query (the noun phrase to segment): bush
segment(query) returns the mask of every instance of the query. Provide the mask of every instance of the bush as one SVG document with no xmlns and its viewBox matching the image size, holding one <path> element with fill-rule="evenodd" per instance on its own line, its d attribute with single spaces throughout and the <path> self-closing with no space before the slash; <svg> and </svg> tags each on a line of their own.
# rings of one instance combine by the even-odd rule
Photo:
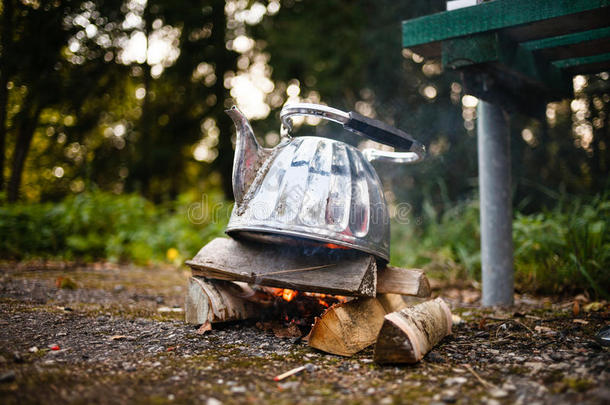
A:
<svg viewBox="0 0 610 405">
<path fill-rule="evenodd" d="M 554 210 L 528 216 L 517 214 L 513 227 L 513 237 L 515 245 L 515 258 L 516 278 L 519 285 L 532 287 L 548 292 L 570 291 L 587 288 L 600 296 L 608 297 L 610 282 L 610 212 L 610 202 L 603 196 L 599 196 L 587 203 L 579 201 L 568 204 L 561 204 Z"/>
<path fill-rule="evenodd" d="M 113 261 L 133 261 L 139 263 L 168 261 L 177 263 L 192 256 L 209 240 L 222 234 L 230 211 L 230 205 L 219 198 L 207 198 L 193 205 L 186 195 L 173 203 L 156 206 L 138 195 L 116 195 L 99 192 L 92 192 L 69 197 L 56 204 L 7 205 L 0 208 L 0 234 L 6 235 L 6 242 L 0 245 L 0 257 L 7 259 L 48 258 L 89 260 L 106 259 Z M 189 208 L 197 208 L 200 212 L 197 222 L 189 217 Z"/>
<path fill-rule="evenodd" d="M 598 296 L 607 297 L 610 284 L 610 203 L 604 194 L 588 201 L 571 201 L 566 198 L 552 210 L 530 215 L 516 213 L 513 224 L 514 257 L 516 285 L 519 290 L 528 292 L 565 293 L 586 290 Z M 422 215 L 406 224 L 392 224 L 392 262 L 402 266 L 424 267 L 431 273 L 431 277 L 453 280 L 467 278 L 480 280 L 479 208 L 477 201 L 465 201 L 439 215 L 429 204 L 425 203 Z"/>
<path fill-rule="evenodd" d="M 414 218 L 410 218 L 407 223 L 392 222 L 392 228 L 391 262 L 401 266 L 412 267 L 424 267 L 430 272 L 432 277 L 453 280 L 468 278 L 477 280 L 480 276 L 480 242 L 478 201 L 471 200 L 462 202 L 447 210 L 442 213 L 438 213 L 429 202 L 425 201 L 420 215 Z"/>
</svg>

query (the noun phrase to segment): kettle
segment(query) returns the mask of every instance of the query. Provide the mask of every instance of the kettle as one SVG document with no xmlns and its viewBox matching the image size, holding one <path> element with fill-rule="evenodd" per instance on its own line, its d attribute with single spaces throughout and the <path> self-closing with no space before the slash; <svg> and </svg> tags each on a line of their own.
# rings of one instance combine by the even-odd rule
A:
<svg viewBox="0 0 610 405">
<path fill-rule="evenodd" d="M 365 117 L 355 112 L 346 112 L 323 105 L 303 103 L 285 104 L 280 113 L 282 127 L 280 143 L 273 148 L 264 148 L 259 145 L 249 122 L 242 112 L 235 106 L 226 111 L 235 124 L 237 134 L 232 179 L 235 202 L 226 231 L 230 236 L 247 238 L 269 243 L 305 243 L 328 248 L 341 248 L 354 249 L 371 254 L 387 262 L 390 256 L 390 228 L 388 211 L 380 180 L 371 163 L 377 161 L 404 163 L 415 163 L 424 158 L 425 147 L 402 131 L 377 120 Z M 296 115 L 317 117 L 342 124 L 343 128 L 378 142 L 404 150 L 403 152 L 391 152 L 374 149 L 359 150 L 351 145 L 330 138 L 309 136 L 292 138 L 292 117 Z"/>
</svg>

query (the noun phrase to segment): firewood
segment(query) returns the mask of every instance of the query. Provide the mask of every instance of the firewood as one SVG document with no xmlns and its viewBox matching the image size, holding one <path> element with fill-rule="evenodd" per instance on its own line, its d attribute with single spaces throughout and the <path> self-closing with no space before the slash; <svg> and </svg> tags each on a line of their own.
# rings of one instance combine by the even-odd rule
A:
<svg viewBox="0 0 610 405">
<path fill-rule="evenodd" d="M 198 277 L 190 277 L 185 302 L 185 308 L 186 322 L 199 325 L 207 322 L 212 323 L 249 319 L 259 315 L 262 307 L 246 299 L 248 292 L 238 285 L 229 281 L 219 280 L 208 280 Z"/>
<path fill-rule="evenodd" d="M 336 250 L 320 248 L 312 254 L 306 248 L 295 246 L 290 247 L 235 240 L 227 238 L 218 238 L 205 245 L 192 260 L 186 262 L 192 269 L 192 274 L 211 278 L 246 282 L 254 284 L 304 291 L 347 296 L 374 296 L 378 293 L 391 293 L 421 297 L 430 297 L 430 286 L 425 275 L 421 270 L 405 269 L 388 266 L 377 270 L 377 263 L 374 256 L 351 250 Z"/>
<path fill-rule="evenodd" d="M 389 293 L 414 296 L 424 298 L 429 297 L 431 292 L 430 285 L 424 271 L 413 269 L 407 269 L 390 266 L 386 266 L 378 269 L 377 280 L 377 293 Z"/>
<path fill-rule="evenodd" d="M 393 294 L 382 294 L 375 298 L 359 298 L 345 303 L 333 305 L 324 312 L 321 317 L 316 320 L 308 337 L 308 342 L 311 347 L 330 353 L 345 356 L 350 356 L 369 346 L 375 342 L 383 322 L 383 317 L 387 313 L 399 310 L 407 305 L 400 295 Z"/>
<path fill-rule="evenodd" d="M 452 318 L 450 310 L 446 304 L 441 298 L 432 300 L 385 315 L 383 324 L 375 346 L 374 360 L 379 363 L 416 363 L 444 337 L 451 334 Z"/>
<path fill-rule="evenodd" d="M 304 291 L 349 296 L 367 296 L 374 297 L 376 293 L 376 280 L 377 268 L 374 256 L 353 250 L 336 250 L 320 248 L 313 252 L 305 247 L 264 244 L 248 241 L 239 241 L 228 238 L 216 238 L 202 248 L 192 260 L 186 262 L 192 269 L 192 274 L 217 279 L 248 282 L 253 284 Z"/>
</svg>

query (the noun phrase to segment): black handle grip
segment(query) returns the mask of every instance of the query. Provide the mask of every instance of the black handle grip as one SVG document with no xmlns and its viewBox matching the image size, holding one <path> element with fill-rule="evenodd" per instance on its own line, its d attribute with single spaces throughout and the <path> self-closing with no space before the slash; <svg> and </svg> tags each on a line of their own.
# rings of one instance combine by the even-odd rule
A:
<svg viewBox="0 0 610 405">
<path fill-rule="evenodd" d="M 369 118 L 355 112 L 350 112 L 348 121 L 344 124 L 344 128 L 353 132 L 357 132 L 366 137 L 377 142 L 405 150 L 410 150 L 414 143 L 419 144 L 406 133 L 383 122 Z"/>
</svg>

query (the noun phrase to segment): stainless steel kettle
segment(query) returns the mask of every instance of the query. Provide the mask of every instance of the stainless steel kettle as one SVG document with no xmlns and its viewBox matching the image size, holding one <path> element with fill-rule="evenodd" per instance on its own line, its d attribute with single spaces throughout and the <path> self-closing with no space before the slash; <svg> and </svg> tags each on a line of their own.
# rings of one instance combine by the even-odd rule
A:
<svg viewBox="0 0 610 405">
<path fill-rule="evenodd" d="M 424 146 L 402 131 L 354 112 L 346 112 L 322 105 L 299 103 L 285 105 L 280 114 L 282 125 L 282 139 L 275 148 L 261 148 L 247 119 L 236 107 L 226 111 L 235 123 L 237 135 L 232 181 L 235 203 L 226 231 L 230 236 L 240 236 L 271 243 L 291 243 L 302 241 L 331 248 L 352 248 L 372 254 L 385 261 L 389 261 L 390 239 L 389 217 L 381 183 L 370 161 L 389 161 L 403 163 L 414 163 L 421 160 L 425 153 Z M 317 137 L 291 137 L 292 125 L 291 117 L 296 115 L 314 116 L 342 124 L 344 128 L 373 140 L 404 150 L 404 152 L 390 152 L 373 149 L 361 151 L 354 147 L 333 139 Z"/>
</svg>

